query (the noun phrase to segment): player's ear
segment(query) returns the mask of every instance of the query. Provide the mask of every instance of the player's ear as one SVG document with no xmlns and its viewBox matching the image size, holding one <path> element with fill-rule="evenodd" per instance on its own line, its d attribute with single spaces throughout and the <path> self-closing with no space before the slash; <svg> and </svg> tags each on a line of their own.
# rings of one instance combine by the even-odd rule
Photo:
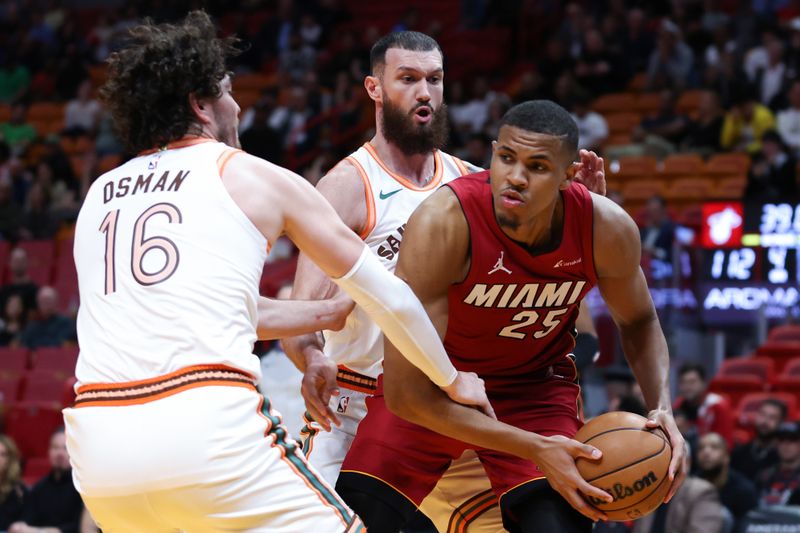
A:
<svg viewBox="0 0 800 533">
<path fill-rule="evenodd" d="M 189 95 L 189 100 L 190 106 L 197 120 L 202 124 L 209 124 L 212 122 L 210 102 L 206 99 L 197 97 L 194 93 Z"/>
<path fill-rule="evenodd" d="M 381 79 L 377 76 L 369 75 L 365 77 L 364 84 L 367 93 L 372 100 L 376 102 L 382 102 Z"/>
<path fill-rule="evenodd" d="M 564 178 L 559 187 L 560 190 L 564 190 L 570 187 L 575 177 L 577 169 L 577 163 L 573 162 L 567 166 L 564 174 Z"/>
</svg>

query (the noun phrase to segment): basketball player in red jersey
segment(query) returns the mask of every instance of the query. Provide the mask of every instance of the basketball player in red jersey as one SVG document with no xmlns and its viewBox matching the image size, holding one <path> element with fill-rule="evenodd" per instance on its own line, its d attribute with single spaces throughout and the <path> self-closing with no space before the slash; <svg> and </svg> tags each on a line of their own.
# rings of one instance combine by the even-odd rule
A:
<svg viewBox="0 0 800 533">
<path fill-rule="evenodd" d="M 336 491 L 359 513 L 371 533 L 399 531 L 451 462 L 466 449 L 475 449 L 500 500 L 505 527 L 511 531 L 588 532 L 604 514 L 586 502 L 584 495 L 611 501 L 611 496 L 585 482 L 575 469 L 575 458 L 599 459 L 600 451 L 571 439 L 582 424 L 577 406 L 577 373 L 570 353 L 574 345 L 574 327 L 580 300 L 597 284 L 620 330 L 626 355 L 651 410 L 648 425 L 666 429 L 674 451 L 665 483 L 671 483 L 667 501 L 683 480 L 684 443 L 672 417 L 668 378 L 668 351 L 640 265 L 640 242 L 636 224 L 615 204 L 573 183 L 578 131 L 566 110 L 549 101 L 532 101 L 513 107 L 503 119 L 490 170 L 452 181 L 425 201 L 410 219 L 405 232 L 396 274 L 407 281 L 425 306 L 455 366 L 483 377 L 497 421 L 446 399 L 426 377 L 402 361 L 396 349 L 386 342 L 383 390 L 367 401 L 368 413 L 343 464 Z"/>
</svg>

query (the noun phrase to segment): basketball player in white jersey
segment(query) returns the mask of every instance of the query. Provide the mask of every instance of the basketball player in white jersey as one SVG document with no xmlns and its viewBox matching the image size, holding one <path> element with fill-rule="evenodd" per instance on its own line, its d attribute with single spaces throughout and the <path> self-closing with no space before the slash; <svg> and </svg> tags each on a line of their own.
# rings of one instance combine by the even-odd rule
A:
<svg viewBox="0 0 800 533">
<path fill-rule="evenodd" d="M 455 399 L 490 411 L 480 379 L 454 371 L 423 309 L 406 285 L 388 273 L 320 195 L 298 175 L 237 150 L 238 106 L 233 98 L 224 60 L 234 51 L 232 40 L 216 38 L 216 29 L 204 12 L 192 12 L 180 25 L 142 25 L 132 29 L 129 44 L 110 59 L 108 81 L 100 92 L 123 139 L 136 157 L 97 179 L 89 191 L 77 221 L 74 252 L 80 288 L 78 385 L 75 406 L 64 411 L 75 485 L 99 526 L 107 532 L 217 531 L 324 532 L 360 531 L 363 526 L 303 457 L 267 401 L 255 388 L 260 366 L 252 351 L 259 320 L 258 284 L 268 247 L 284 232 L 370 315 L 419 367 Z"/>
<path fill-rule="evenodd" d="M 442 185 L 462 175 L 481 170 L 439 150 L 447 141 L 447 111 L 443 99 L 443 66 L 441 49 L 434 39 L 418 32 L 400 32 L 387 35 L 374 44 L 371 53 L 372 75 L 365 79 L 366 92 L 375 103 L 376 137 L 341 162 L 320 181 L 317 187 L 351 229 L 360 236 L 388 270 L 394 271 L 405 224 L 418 205 Z M 305 368 L 303 391 L 309 416 L 301 433 L 307 458 L 331 484 L 335 484 L 343 460 L 355 435 L 359 423 L 366 413 L 365 398 L 374 392 L 383 361 L 383 337 L 380 330 L 360 308 L 356 307 L 341 331 L 292 338 L 282 340 L 285 350 L 299 368 Z M 482 466 L 473 452 L 467 452 L 448 472 L 421 508 L 441 531 L 464 531 L 493 533 L 503 531 L 500 513 Z M 292 297 L 305 299 L 325 298 L 335 289 L 323 272 L 301 254 Z M 601 160 L 594 153 L 584 152 L 578 175 L 602 191 L 604 185 Z M 583 314 L 580 331 L 594 332 L 592 321 Z M 593 335 L 582 335 L 589 344 L 590 358 L 597 350 Z"/>
</svg>

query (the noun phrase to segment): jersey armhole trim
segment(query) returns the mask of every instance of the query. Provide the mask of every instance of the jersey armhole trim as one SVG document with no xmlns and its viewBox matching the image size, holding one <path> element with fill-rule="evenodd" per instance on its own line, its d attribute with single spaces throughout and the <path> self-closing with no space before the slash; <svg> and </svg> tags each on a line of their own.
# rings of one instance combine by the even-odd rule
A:
<svg viewBox="0 0 800 533">
<path fill-rule="evenodd" d="M 376 210 L 374 197 L 369 179 L 365 170 L 361 164 L 353 157 L 349 156 L 345 160 L 351 163 L 358 172 L 364 186 L 365 192 L 365 203 L 367 210 L 367 220 L 363 229 L 359 234 L 359 237 L 363 240 L 365 240 L 373 230 L 376 224 Z"/>
<path fill-rule="evenodd" d="M 451 156 L 454 162 L 458 168 L 461 174 L 461 176 L 464 176 L 470 174 L 470 173 L 463 161 L 458 158 L 459 157 Z"/>
<path fill-rule="evenodd" d="M 221 153 L 217 159 L 217 165 L 220 178 L 222 178 L 223 172 L 226 165 L 229 160 L 235 155 L 244 151 L 234 148 L 227 148 Z"/>
</svg>

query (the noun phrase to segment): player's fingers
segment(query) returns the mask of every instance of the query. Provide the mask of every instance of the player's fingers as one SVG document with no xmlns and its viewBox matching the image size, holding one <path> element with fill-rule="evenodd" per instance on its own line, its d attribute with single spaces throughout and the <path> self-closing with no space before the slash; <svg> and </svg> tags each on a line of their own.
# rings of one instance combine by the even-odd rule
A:
<svg viewBox="0 0 800 533">
<path fill-rule="evenodd" d="M 482 411 L 487 415 L 492 418 L 496 420 L 497 418 L 496 414 L 491 404 L 487 398 L 484 403 L 480 406 L 481 411 Z"/>
<path fill-rule="evenodd" d="M 590 484 L 581 478 L 577 487 L 582 493 L 586 495 L 605 502 L 609 503 L 613 502 L 613 496 L 605 491 Z"/>
<path fill-rule="evenodd" d="M 329 422 L 334 424 L 337 426 L 341 426 L 341 422 L 334 411 L 329 407 L 331 406 L 327 406 L 326 409 L 326 415 L 328 418 Z M 330 425 L 328 431 L 330 431 Z"/>
<path fill-rule="evenodd" d="M 325 413 L 321 412 L 316 406 L 307 400 L 306 403 L 306 408 L 311 418 L 321 426 L 324 431 L 330 431 L 331 427 L 329 422 Z"/>
<path fill-rule="evenodd" d="M 572 441 L 576 444 L 571 454 L 574 457 L 582 457 L 587 459 L 596 461 L 602 459 L 602 452 L 598 449 L 592 446 L 581 443 L 577 441 Z"/>
<path fill-rule="evenodd" d="M 570 505 L 582 514 L 595 522 L 599 520 L 605 520 L 608 518 L 601 511 L 588 504 L 578 491 L 574 490 L 569 490 L 561 493 L 567 500 Z"/>
</svg>

